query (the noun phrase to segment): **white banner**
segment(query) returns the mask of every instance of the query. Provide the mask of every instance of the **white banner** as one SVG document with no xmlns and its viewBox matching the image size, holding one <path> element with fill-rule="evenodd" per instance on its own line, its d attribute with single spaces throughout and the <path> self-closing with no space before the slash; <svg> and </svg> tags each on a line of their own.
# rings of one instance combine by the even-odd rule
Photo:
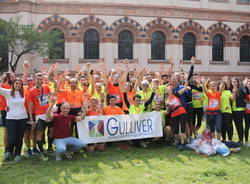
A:
<svg viewBox="0 0 250 184">
<path fill-rule="evenodd" d="M 157 137 L 162 137 L 163 135 L 162 125 L 161 112 L 157 112 L 149 112 L 141 114 L 119 115 L 97 116 L 88 116 L 83 120 L 78 122 L 77 125 L 79 138 L 86 143 L 110 142 L 117 141 L 127 140 L 148 138 Z"/>
</svg>

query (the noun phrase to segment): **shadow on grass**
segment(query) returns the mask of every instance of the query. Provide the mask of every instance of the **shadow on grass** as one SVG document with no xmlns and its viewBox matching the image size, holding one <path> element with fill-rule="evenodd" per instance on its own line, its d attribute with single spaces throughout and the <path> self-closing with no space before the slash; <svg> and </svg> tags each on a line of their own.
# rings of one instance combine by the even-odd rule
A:
<svg viewBox="0 0 250 184">
<path fill-rule="evenodd" d="M 54 161 L 55 157 L 51 157 L 49 162 L 43 162 L 36 158 L 28 159 L 24 158 L 23 162 L 19 164 L 12 162 L 2 162 L 0 169 L 1 176 L 0 179 L 0 183 L 41 183 L 45 182 L 50 183 L 63 183 L 68 184 L 80 182 L 77 176 L 83 174 L 84 174 L 87 181 L 89 177 L 93 177 L 98 181 L 100 181 L 100 177 L 105 174 L 106 169 L 116 170 L 117 169 L 124 169 L 124 162 L 133 167 L 144 165 L 150 169 L 158 169 L 154 164 L 154 160 L 165 162 L 167 159 L 167 163 L 171 165 L 181 164 L 185 166 L 193 165 L 193 161 L 198 161 L 205 159 L 211 163 L 218 163 L 222 162 L 228 164 L 232 163 L 232 159 L 237 159 L 238 164 L 249 164 L 250 149 L 243 149 L 241 153 L 232 155 L 228 157 L 215 156 L 207 158 L 192 151 L 179 151 L 173 147 L 167 147 L 152 145 L 148 148 L 136 148 L 132 147 L 127 150 L 120 150 L 113 146 L 111 147 L 107 147 L 104 152 L 86 153 L 86 151 L 83 155 L 75 154 L 72 160 L 64 160 L 60 162 Z"/>
</svg>

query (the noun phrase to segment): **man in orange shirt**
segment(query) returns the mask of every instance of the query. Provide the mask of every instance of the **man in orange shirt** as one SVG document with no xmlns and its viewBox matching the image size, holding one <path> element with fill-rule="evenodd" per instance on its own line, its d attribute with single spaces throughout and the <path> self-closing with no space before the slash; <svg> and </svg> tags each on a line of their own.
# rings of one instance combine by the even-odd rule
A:
<svg viewBox="0 0 250 184">
<path fill-rule="evenodd" d="M 47 110 L 49 107 L 49 94 L 51 91 L 48 85 L 44 85 L 43 82 L 43 77 L 41 73 L 37 73 L 36 76 L 36 86 L 33 87 L 29 92 L 29 118 L 30 124 L 34 125 L 33 116 L 34 113 L 35 115 L 36 122 L 35 127 L 37 131 L 37 142 L 40 152 L 40 156 L 43 161 L 47 161 L 48 157 L 44 154 L 43 143 L 43 136 L 45 132 L 47 125 L 50 130 L 50 133 L 48 141 L 48 150 L 52 150 L 53 136 L 53 130 L 52 123 L 46 121 L 46 114 Z"/>
<path fill-rule="evenodd" d="M 123 110 L 118 106 L 114 105 L 116 104 L 116 96 L 112 95 L 110 95 L 108 100 L 110 105 L 104 107 L 103 112 L 104 115 L 120 115 L 125 114 Z"/>
<path fill-rule="evenodd" d="M 56 90 L 56 94 L 59 95 L 59 94 L 64 96 L 65 102 L 68 102 L 70 105 L 70 110 L 69 114 L 72 115 L 76 116 L 81 112 L 81 108 L 83 104 L 84 96 L 83 92 L 77 88 L 77 80 L 74 78 L 70 79 L 69 86 L 70 84 L 70 88 L 68 89 L 60 89 L 61 85 L 61 82 L 63 79 L 61 76 L 58 82 L 58 87 Z M 73 135 L 73 130 L 75 130 L 75 134 L 77 138 L 78 137 L 77 126 L 76 127 L 76 122 L 75 122 L 71 124 L 72 126 L 72 133 Z"/>
</svg>

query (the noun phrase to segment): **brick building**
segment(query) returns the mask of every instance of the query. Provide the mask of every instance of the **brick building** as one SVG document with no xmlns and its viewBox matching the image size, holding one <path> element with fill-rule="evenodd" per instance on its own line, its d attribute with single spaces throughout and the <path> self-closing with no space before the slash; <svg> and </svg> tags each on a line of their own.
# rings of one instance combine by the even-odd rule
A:
<svg viewBox="0 0 250 184">
<path fill-rule="evenodd" d="M 56 61 L 60 63 L 60 70 L 68 69 L 72 71 L 76 69 L 77 64 L 89 62 L 96 66 L 98 58 L 104 58 L 106 64 L 111 68 L 118 62 L 122 62 L 124 58 L 128 58 L 131 63 L 137 62 L 139 68 L 146 66 L 152 70 L 159 70 L 160 63 L 169 64 L 169 58 L 173 55 L 174 63 L 174 69 L 178 70 L 179 63 L 183 62 L 185 68 L 188 70 L 191 56 L 195 55 L 197 59 L 196 71 L 201 72 L 206 75 L 231 75 L 250 76 L 250 4 L 249 0 L 90 0 L 77 0 L 73 1 L 67 0 L 0 0 L 0 19 L 7 20 L 12 17 L 21 15 L 21 23 L 26 24 L 35 24 L 39 30 L 52 30 L 56 29 L 61 31 L 62 35 L 59 39 L 64 39 L 64 52 L 60 53 L 60 58 L 45 58 L 28 56 L 21 58 L 31 60 L 31 69 L 38 69 L 43 65 L 48 65 Z M 20 65 L 16 73 L 22 73 Z"/>
</svg>

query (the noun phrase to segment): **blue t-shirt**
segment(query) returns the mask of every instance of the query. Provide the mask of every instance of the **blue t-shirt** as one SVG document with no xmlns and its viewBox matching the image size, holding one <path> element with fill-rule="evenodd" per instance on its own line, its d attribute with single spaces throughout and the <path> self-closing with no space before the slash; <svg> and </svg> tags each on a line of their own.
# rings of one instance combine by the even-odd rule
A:
<svg viewBox="0 0 250 184">
<path fill-rule="evenodd" d="M 180 97 L 182 105 L 185 107 L 186 107 L 186 100 L 185 96 L 188 95 L 190 94 L 188 94 L 189 92 L 190 91 L 186 91 L 181 95 L 178 94 L 179 91 L 185 87 L 183 85 L 179 85 L 175 88 L 174 89 L 174 93 L 179 97 Z M 190 92 L 191 94 L 191 91 Z"/>
</svg>

